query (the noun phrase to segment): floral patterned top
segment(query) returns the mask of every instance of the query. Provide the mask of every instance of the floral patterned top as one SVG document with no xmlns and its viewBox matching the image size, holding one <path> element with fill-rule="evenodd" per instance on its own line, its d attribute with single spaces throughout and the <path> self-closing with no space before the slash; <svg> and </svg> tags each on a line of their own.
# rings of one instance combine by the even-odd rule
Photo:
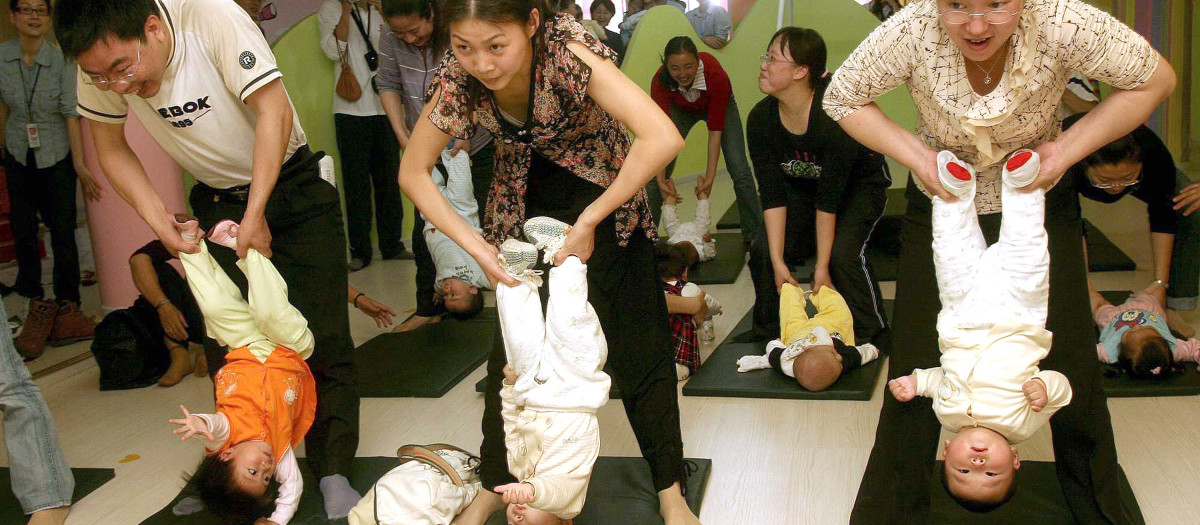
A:
<svg viewBox="0 0 1200 525">
<path fill-rule="evenodd" d="M 1055 113 L 1073 71 L 1107 83 L 1119 89 L 1133 89 L 1147 82 L 1158 65 L 1158 54 L 1144 38 L 1108 14 L 1079 0 L 1025 0 L 1011 43 L 1012 47 L 997 86 L 987 95 L 977 95 L 968 82 L 963 55 L 943 29 L 935 0 L 916 0 L 876 28 L 837 70 L 824 98 L 824 110 L 835 120 L 840 120 L 902 83 L 906 83 L 919 114 L 916 134 L 934 150 L 949 150 L 965 161 L 973 163 L 980 177 L 975 203 L 980 214 L 1000 212 L 1000 162 L 1015 149 L 1035 147 L 1058 136 L 1060 130 Z"/>
<path fill-rule="evenodd" d="M 496 138 L 495 175 L 484 216 L 484 233 L 489 243 L 498 244 L 509 236 L 517 236 L 524 220 L 527 176 L 534 150 L 583 179 L 606 188 L 613 182 L 622 166 L 631 144 L 623 126 L 586 94 L 592 69 L 567 48 L 568 41 L 580 42 L 602 58 L 615 61 L 617 55 L 598 40 L 568 14 L 560 14 L 547 22 L 544 48 L 535 54 L 529 117 L 523 127 L 515 126 L 502 117 L 491 93 L 479 86 L 483 93 L 473 106 L 470 95 L 471 85 L 479 83 L 462 66 L 453 53 L 447 55 L 431 85 L 429 97 L 435 89 L 441 89 L 430 115 L 431 122 L 445 133 L 457 138 L 469 138 L 478 123 Z M 638 227 L 653 241 L 657 236 L 645 191 L 641 191 L 614 212 L 619 243 L 624 246 Z"/>
</svg>

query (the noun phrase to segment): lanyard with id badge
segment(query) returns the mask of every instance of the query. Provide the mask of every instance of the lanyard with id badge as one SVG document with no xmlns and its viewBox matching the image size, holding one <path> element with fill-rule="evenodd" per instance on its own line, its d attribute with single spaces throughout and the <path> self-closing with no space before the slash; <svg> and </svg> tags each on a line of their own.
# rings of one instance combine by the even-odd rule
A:
<svg viewBox="0 0 1200 525">
<path fill-rule="evenodd" d="M 32 102 L 36 93 L 36 87 L 39 79 L 42 66 L 38 63 L 33 82 L 33 84 L 29 94 L 26 99 L 27 105 L 27 116 L 30 121 L 26 125 L 28 147 L 33 149 L 40 148 L 40 135 L 38 125 L 33 121 Z M 21 74 L 23 87 L 25 84 L 24 67 L 17 65 Z"/>
</svg>

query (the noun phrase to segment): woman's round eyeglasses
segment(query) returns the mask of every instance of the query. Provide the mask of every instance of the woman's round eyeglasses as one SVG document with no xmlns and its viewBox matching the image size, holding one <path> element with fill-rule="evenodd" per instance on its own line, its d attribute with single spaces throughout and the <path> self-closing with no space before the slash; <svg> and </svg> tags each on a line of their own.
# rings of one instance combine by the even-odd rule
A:
<svg viewBox="0 0 1200 525">
<path fill-rule="evenodd" d="M 1098 182 L 1096 179 L 1089 177 L 1089 183 L 1094 187 L 1100 189 L 1110 189 L 1123 188 L 1135 185 L 1141 182 L 1142 172 L 1139 168 L 1139 171 L 1131 176 L 1115 181 L 1102 181 Z"/>
<path fill-rule="evenodd" d="M 765 64 L 772 64 L 777 63 L 792 62 L 786 59 L 774 56 L 769 53 L 765 53 L 759 56 L 760 63 Z"/>
</svg>

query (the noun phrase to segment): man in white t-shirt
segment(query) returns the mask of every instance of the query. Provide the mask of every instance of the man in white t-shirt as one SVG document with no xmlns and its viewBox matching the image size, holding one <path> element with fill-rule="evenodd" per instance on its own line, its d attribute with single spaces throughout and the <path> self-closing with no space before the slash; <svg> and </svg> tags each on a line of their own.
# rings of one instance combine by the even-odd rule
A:
<svg viewBox="0 0 1200 525">
<path fill-rule="evenodd" d="M 197 248 L 183 240 L 174 226 L 174 210 L 167 209 L 125 138 L 124 121 L 131 111 L 157 143 L 197 181 L 190 194 L 191 209 L 206 230 L 225 218 L 240 222 L 236 252 L 214 248 L 213 254 L 244 291 L 244 279 L 233 263 L 252 248 L 270 257 L 289 287 L 289 299 L 306 316 L 317 343 L 308 362 L 318 386 L 318 413 L 305 442 L 309 464 L 318 477 L 329 517 L 345 516 L 359 498 L 346 480 L 358 445 L 358 401 L 355 364 L 345 301 L 347 285 L 344 233 L 337 189 L 319 178 L 318 162 L 324 154 L 310 151 L 269 46 L 255 24 L 236 3 L 225 0 L 60 0 L 55 13 L 55 31 L 65 54 L 76 60 L 80 69 L 77 100 L 79 113 L 92 121 L 91 129 L 99 161 L 109 181 L 172 252 L 196 253 Z M 209 356 L 210 369 L 220 369 L 223 355 Z"/>
</svg>

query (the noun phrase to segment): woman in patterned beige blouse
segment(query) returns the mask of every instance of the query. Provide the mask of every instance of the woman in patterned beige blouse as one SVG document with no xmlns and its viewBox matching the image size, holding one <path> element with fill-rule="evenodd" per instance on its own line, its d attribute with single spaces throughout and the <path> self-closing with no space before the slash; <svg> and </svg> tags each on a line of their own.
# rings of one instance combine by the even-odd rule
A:
<svg viewBox="0 0 1200 525">
<path fill-rule="evenodd" d="M 473 256 L 493 283 L 518 284 L 497 263 L 497 246 L 508 237 L 517 237 L 524 219 L 544 215 L 573 225 L 554 261 L 556 265 L 572 254 L 588 264 L 588 300 L 596 310 L 609 350 L 608 363 L 644 457 L 648 462 L 666 525 L 690 525 L 699 523 L 686 504 L 681 483 L 686 477 L 666 301 L 653 265 L 653 241 L 656 231 L 642 187 L 682 149 L 683 141 L 669 119 L 640 88 L 621 73 L 614 63 L 616 55 L 567 14 L 551 15 L 542 0 L 448 0 L 439 5 L 451 48 L 431 85 L 430 100 L 414 128 L 400 168 L 400 185 L 429 221 Z M 454 212 L 432 182 L 430 171 L 451 137 L 468 138 L 479 124 L 496 138 L 495 171 L 481 235 Z M 505 353 L 499 330 L 489 360 L 482 431 L 480 476 L 485 488 L 454 523 L 481 525 L 503 500 L 491 489 L 515 481 L 508 471 L 499 397 Z M 637 138 L 629 140 L 625 127 Z"/>
<path fill-rule="evenodd" d="M 1041 175 L 1032 187 L 1053 187 L 1066 169 L 1096 149 L 1137 127 L 1172 90 L 1176 81 L 1172 68 L 1143 38 L 1107 14 L 1078 0 L 917 0 L 886 21 L 863 42 L 838 70 L 824 98 L 825 109 L 850 135 L 869 148 L 898 160 L 911 170 L 897 293 L 892 376 L 914 367 L 936 366 L 938 355 L 935 324 L 940 307 L 931 254 L 930 197 L 952 198 L 937 181 L 936 152 L 946 149 L 975 166 L 979 176 L 976 202 L 985 235 L 994 243 L 999 227 L 1001 162 L 1016 149 L 1032 148 L 1041 155 Z M 1090 327 L 1078 197 L 1068 185 L 1060 185 L 1047 193 L 1046 220 L 1051 254 L 1050 329 L 1055 339 L 1044 367 L 1066 373 L 1075 391 L 1075 400 L 1051 421 L 1060 485 L 1079 523 L 1123 523 L 1140 521 L 1136 510 L 1122 504 L 1113 433 L 1097 367 L 1086 361 L 1094 354 L 1095 334 Z M 939 426 L 928 403 L 902 405 L 885 397 L 872 454 L 852 516 L 852 523 L 922 522 L 928 517 L 929 482 Z M 1113 85 L 1114 92 L 1068 132 L 1061 132 L 1054 113 L 1072 71 Z M 920 114 L 915 134 L 887 117 L 872 100 L 905 82 Z"/>
</svg>

